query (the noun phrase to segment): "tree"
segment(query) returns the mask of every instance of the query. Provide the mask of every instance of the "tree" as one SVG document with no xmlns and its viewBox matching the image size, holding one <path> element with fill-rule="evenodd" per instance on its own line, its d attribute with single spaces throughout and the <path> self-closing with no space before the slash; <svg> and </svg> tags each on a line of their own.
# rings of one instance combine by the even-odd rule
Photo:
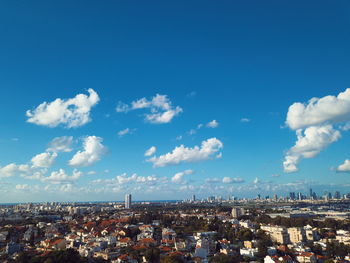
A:
<svg viewBox="0 0 350 263">
<path fill-rule="evenodd" d="M 218 255 L 217 255 L 211 258 L 210 262 L 213 263 L 237 263 L 239 262 L 239 258 L 234 256 L 224 255 L 226 254 L 220 254 Z"/>
<path fill-rule="evenodd" d="M 148 248 L 144 253 L 145 258 L 150 262 L 159 262 L 160 258 L 160 250 L 157 248 Z"/>
<path fill-rule="evenodd" d="M 247 228 L 242 228 L 242 229 L 238 231 L 237 236 L 238 239 L 242 241 L 251 241 L 253 238 L 253 234 L 251 230 Z"/>
<path fill-rule="evenodd" d="M 170 256 L 165 256 L 161 257 L 160 262 L 161 263 L 185 263 L 184 259 L 179 255 L 174 255 Z"/>
</svg>

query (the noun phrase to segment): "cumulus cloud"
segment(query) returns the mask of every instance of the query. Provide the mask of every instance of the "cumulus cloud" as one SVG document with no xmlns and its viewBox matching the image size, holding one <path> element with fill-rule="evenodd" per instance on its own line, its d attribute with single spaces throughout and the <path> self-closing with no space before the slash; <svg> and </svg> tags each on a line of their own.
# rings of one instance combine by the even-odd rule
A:
<svg viewBox="0 0 350 263">
<path fill-rule="evenodd" d="M 44 177 L 40 179 L 44 182 L 47 182 L 55 184 L 67 183 L 76 181 L 82 176 L 82 172 L 79 171 L 75 169 L 74 170 L 71 176 L 66 174 L 66 172 L 62 169 L 57 170 L 59 171 L 53 171 L 50 176 Z"/>
<path fill-rule="evenodd" d="M 102 143 L 103 139 L 100 137 L 92 136 L 88 136 L 84 139 L 83 146 L 83 151 L 78 151 L 68 163 L 72 166 L 89 166 L 100 160 L 103 154 L 105 154 L 107 150 L 105 146 Z"/>
<path fill-rule="evenodd" d="M 291 105 L 287 113 L 286 124 L 291 129 L 296 131 L 297 139 L 296 143 L 291 149 L 287 151 L 283 164 L 285 172 L 289 173 L 298 171 L 298 164 L 302 158 L 312 158 L 319 154 L 324 149 L 331 144 L 339 140 L 341 136 L 339 129 L 346 130 L 349 125 L 350 119 L 350 89 L 346 89 L 345 91 L 338 94 L 338 96 L 327 96 L 320 98 L 313 98 L 308 101 L 308 103 L 302 103 L 298 102 Z"/>
<path fill-rule="evenodd" d="M 224 177 L 222 181 L 222 182 L 226 184 L 239 183 L 243 183 L 244 181 L 245 180 L 239 177 L 231 178 L 233 177 Z"/>
<path fill-rule="evenodd" d="M 156 94 L 150 101 L 146 98 L 142 98 L 138 100 L 134 101 L 129 105 L 122 102 L 119 102 L 116 108 L 116 112 L 128 112 L 132 110 L 145 109 L 149 109 L 150 113 L 145 114 L 145 121 L 150 123 L 157 124 L 169 123 L 174 117 L 178 115 L 183 111 L 181 107 L 178 106 L 174 107 L 171 102 L 166 95 Z"/>
<path fill-rule="evenodd" d="M 284 164 L 283 162 L 285 172 L 294 172 L 298 171 L 297 165 L 301 158 L 312 158 L 319 154 L 322 150 L 332 143 L 338 140 L 341 136 L 340 132 L 336 130 L 330 125 L 326 125 L 324 126 L 312 126 L 304 130 L 297 130 L 297 140 L 295 144 L 286 154 Z"/>
<path fill-rule="evenodd" d="M 219 124 L 215 119 L 213 120 L 209 122 L 208 122 L 206 126 L 209 128 L 216 128 L 220 125 Z"/>
<path fill-rule="evenodd" d="M 220 151 L 223 147 L 223 143 L 216 138 L 211 138 L 202 142 L 200 147 L 196 146 L 192 148 L 185 147 L 184 144 L 174 148 L 173 151 L 163 155 L 157 157 L 155 156 L 146 161 L 152 162 L 154 167 L 162 167 L 170 165 L 175 165 L 179 164 L 183 162 L 197 162 L 207 160 L 211 158 Z"/>
<path fill-rule="evenodd" d="M 99 101 L 99 97 L 97 93 L 92 89 L 88 89 L 89 95 L 81 94 L 76 95 L 74 98 L 66 99 L 62 99 L 58 98 L 51 102 L 43 102 L 33 110 L 29 110 L 25 113 L 28 118 L 27 122 L 32 123 L 39 125 L 51 127 L 55 127 L 59 125 L 62 125 L 68 128 L 70 128 L 82 126 L 90 121 L 90 112 L 92 107 L 96 105 Z"/>
<path fill-rule="evenodd" d="M 32 165 L 32 167 L 36 168 L 38 167 L 47 168 L 51 167 L 55 160 L 57 156 L 57 153 L 55 152 L 51 153 L 49 152 L 46 152 L 38 154 L 31 159 Z"/>
<path fill-rule="evenodd" d="M 339 165 L 336 170 L 338 172 L 350 172 L 350 160 L 346 159 L 343 164 Z"/>
<path fill-rule="evenodd" d="M 29 172 L 30 170 L 30 169 L 29 165 L 25 165 L 25 164 L 18 165 L 14 163 L 12 163 L 0 168 L 0 178 L 10 177 L 14 176 L 18 174 L 24 174 Z"/>
<path fill-rule="evenodd" d="M 339 93 L 338 96 L 327 96 L 320 98 L 314 98 L 310 99 L 308 103 L 304 104 L 299 102 L 292 104 L 289 108 L 287 115 L 286 123 L 292 130 L 302 129 L 306 128 L 310 126 L 315 126 L 327 123 L 328 124 L 334 124 L 342 122 L 346 122 L 350 121 L 350 87 L 343 92 Z"/>
<path fill-rule="evenodd" d="M 63 136 L 61 137 L 57 137 L 55 138 L 49 143 L 47 151 L 58 152 L 71 152 L 72 150 L 71 146 L 73 141 L 73 136 Z"/>
<path fill-rule="evenodd" d="M 144 156 L 148 156 L 147 157 L 154 155 L 156 151 L 156 147 L 155 146 L 151 146 L 147 151 L 146 149 L 146 153 L 145 151 Z"/>
<path fill-rule="evenodd" d="M 175 174 L 171 179 L 172 182 L 177 183 L 183 183 L 185 182 L 183 177 L 186 175 L 190 175 L 194 173 L 194 171 L 190 169 L 183 171 Z"/>
</svg>

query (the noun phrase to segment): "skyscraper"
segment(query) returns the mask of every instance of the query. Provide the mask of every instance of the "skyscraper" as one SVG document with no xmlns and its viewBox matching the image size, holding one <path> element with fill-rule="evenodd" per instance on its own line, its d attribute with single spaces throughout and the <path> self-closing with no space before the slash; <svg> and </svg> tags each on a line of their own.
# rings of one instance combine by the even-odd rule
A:
<svg viewBox="0 0 350 263">
<path fill-rule="evenodd" d="M 132 200 L 131 194 L 126 194 L 125 197 L 125 207 L 126 209 L 130 209 L 131 208 L 131 204 Z"/>
<path fill-rule="evenodd" d="M 192 202 L 195 202 L 196 201 L 196 197 L 193 193 L 192 198 Z"/>
</svg>

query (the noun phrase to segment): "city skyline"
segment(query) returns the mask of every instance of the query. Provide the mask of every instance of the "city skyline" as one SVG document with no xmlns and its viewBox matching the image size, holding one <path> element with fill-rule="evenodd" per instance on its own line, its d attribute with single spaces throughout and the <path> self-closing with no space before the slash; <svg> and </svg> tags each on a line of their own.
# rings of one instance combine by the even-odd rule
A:
<svg viewBox="0 0 350 263">
<path fill-rule="evenodd" d="M 0 43 L 0 85 L 3 99 L 0 108 L 1 127 L 0 132 L 0 203 L 56 201 L 90 201 L 123 200 L 127 193 L 132 194 L 133 200 L 178 200 L 211 196 L 231 196 L 253 198 L 259 193 L 263 196 L 286 195 L 290 192 L 308 193 L 310 187 L 317 193 L 340 191 L 343 195 L 350 192 L 350 147 L 350 77 L 349 73 L 350 45 L 348 2 L 311 1 L 307 3 L 283 3 L 272 1 L 263 5 L 256 0 L 252 6 L 248 3 L 203 1 L 167 3 L 161 1 L 132 3 L 108 1 L 102 6 L 92 1 L 51 3 L 39 1 L 35 3 L 0 2 L 1 32 L 3 39 Z"/>
</svg>

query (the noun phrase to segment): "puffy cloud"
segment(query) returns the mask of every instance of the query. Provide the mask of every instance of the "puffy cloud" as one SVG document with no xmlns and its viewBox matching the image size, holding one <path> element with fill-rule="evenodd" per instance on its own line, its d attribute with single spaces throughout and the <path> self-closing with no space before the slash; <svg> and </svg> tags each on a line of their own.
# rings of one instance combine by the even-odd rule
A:
<svg viewBox="0 0 350 263">
<path fill-rule="evenodd" d="M 172 119 L 183 111 L 181 107 L 177 106 L 173 107 L 171 102 L 166 95 L 157 94 L 150 100 L 144 98 L 134 101 L 129 105 L 121 102 L 117 105 L 116 110 L 118 112 L 128 112 L 132 110 L 145 109 L 150 109 L 150 113 L 145 114 L 145 121 L 151 123 L 158 124 L 169 123 Z"/>
<path fill-rule="evenodd" d="M 81 94 L 76 95 L 74 98 L 66 99 L 66 100 L 58 98 L 51 102 L 43 102 L 37 107 L 33 110 L 28 110 L 26 114 L 28 118 L 27 122 L 33 123 L 39 125 L 51 127 L 55 127 L 61 124 L 68 128 L 77 127 L 84 125 L 90 121 L 90 112 L 92 107 L 96 105 L 99 101 L 99 97 L 97 93 L 92 89 L 88 89 L 89 95 Z"/>
<path fill-rule="evenodd" d="M 156 150 L 157 150 L 155 146 L 151 146 L 144 154 L 144 156 L 148 156 L 146 157 L 151 156 L 154 154 L 155 154 Z"/>
<path fill-rule="evenodd" d="M 216 128 L 220 125 L 219 124 L 216 120 L 213 120 L 209 122 L 206 124 L 207 127 L 212 128 Z"/>
<path fill-rule="evenodd" d="M 45 152 L 35 156 L 31 159 L 32 165 L 35 168 L 40 167 L 44 168 L 48 168 L 51 167 L 55 160 L 57 156 L 57 153 L 55 152 L 51 153 L 49 152 Z"/>
<path fill-rule="evenodd" d="M 89 136 L 84 139 L 83 147 L 83 151 L 78 151 L 68 163 L 72 166 L 89 166 L 100 160 L 102 155 L 106 153 L 107 149 L 106 148 L 102 143 L 103 139 L 100 137 L 93 136 Z"/>
<path fill-rule="evenodd" d="M 330 125 L 323 126 L 312 126 L 304 130 L 298 129 L 296 133 L 297 133 L 297 140 L 295 144 L 286 154 L 285 159 L 283 163 L 284 167 L 284 171 L 288 173 L 298 171 L 297 165 L 301 158 L 312 158 L 319 154 L 322 150 L 332 143 L 336 141 L 341 137 L 340 132 L 336 130 Z"/>
<path fill-rule="evenodd" d="M 186 170 L 182 172 L 176 173 L 171 179 L 172 182 L 177 183 L 184 183 L 183 177 L 186 175 L 190 175 L 194 173 L 194 171 L 190 169 Z"/>
<path fill-rule="evenodd" d="M 55 184 L 59 184 L 63 183 L 74 182 L 78 180 L 82 175 L 82 172 L 78 171 L 79 170 L 74 169 L 73 174 L 70 176 L 66 174 L 66 172 L 62 169 L 57 170 L 59 171 L 53 171 L 50 176 L 46 177 L 43 177 L 42 180 L 43 182 L 47 182 Z"/>
<path fill-rule="evenodd" d="M 222 182 L 226 184 L 239 183 L 243 183 L 244 181 L 245 180 L 239 177 L 231 178 L 233 177 L 224 177 L 222 181 Z"/>
<path fill-rule="evenodd" d="M 15 175 L 19 173 L 22 174 L 28 173 L 30 170 L 30 169 L 29 165 L 21 164 L 23 165 L 18 165 L 14 163 L 12 163 L 0 168 L 0 178 L 9 177 L 15 176 Z"/>
<path fill-rule="evenodd" d="M 280 174 L 272 174 L 272 177 L 280 177 Z"/>
<path fill-rule="evenodd" d="M 223 147 L 223 143 L 216 138 L 211 138 L 202 142 L 200 147 L 196 146 L 192 148 L 185 147 L 183 144 L 175 148 L 172 152 L 162 155 L 158 157 L 154 156 L 146 161 L 152 162 L 154 167 L 162 167 L 170 165 L 175 165 L 179 164 L 183 162 L 197 162 L 207 160 L 213 157 L 213 155 L 219 152 Z"/>
<path fill-rule="evenodd" d="M 73 136 L 63 136 L 61 137 L 57 137 L 55 138 L 49 143 L 47 151 L 58 152 L 71 152 L 72 150 L 71 146 L 73 141 Z"/>
<path fill-rule="evenodd" d="M 346 159 L 343 164 L 339 165 L 336 170 L 338 172 L 350 172 L 350 160 Z"/>
<path fill-rule="evenodd" d="M 284 162 L 284 171 L 288 173 L 299 171 L 297 166 L 301 158 L 313 158 L 329 145 L 339 139 L 341 135 L 338 129 L 347 130 L 350 122 L 350 89 L 346 89 L 345 91 L 340 93 L 336 96 L 327 96 L 320 98 L 312 98 L 306 103 L 296 102 L 289 107 L 285 124 L 293 130 L 296 130 L 297 140 L 295 144 L 286 154 Z"/>
<path fill-rule="evenodd" d="M 328 124 L 333 124 L 342 122 L 346 122 L 350 121 L 350 87 L 343 92 L 339 93 L 338 96 L 327 96 L 320 98 L 314 98 L 310 99 L 308 103 L 304 104 L 299 102 L 292 104 L 289 108 L 287 115 L 286 124 L 293 130 L 306 128 L 310 126 L 315 126 L 327 123 Z"/>
</svg>

